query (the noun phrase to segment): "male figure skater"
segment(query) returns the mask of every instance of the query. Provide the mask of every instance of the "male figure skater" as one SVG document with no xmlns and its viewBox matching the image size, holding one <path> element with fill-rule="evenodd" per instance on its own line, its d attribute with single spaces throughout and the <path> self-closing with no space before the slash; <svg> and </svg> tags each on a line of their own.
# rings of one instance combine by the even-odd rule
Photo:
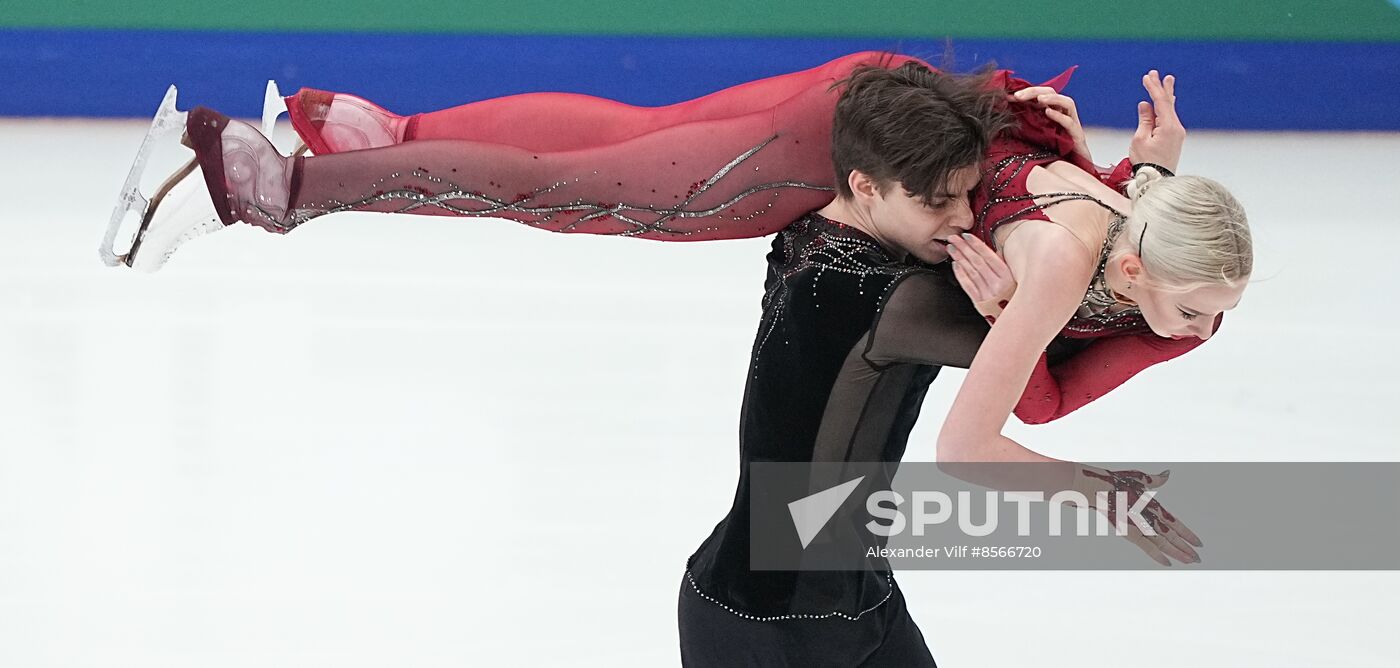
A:
<svg viewBox="0 0 1400 668">
<path fill-rule="evenodd" d="M 822 208 L 802 216 L 779 232 L 769 253 L 762 314 L 751 357 L 740 418 L 740 477 L 732 509 L 689 559 L 679 598 L 680 649 L 685 666 L 928 667 L 936 665 L 891 573 L 868 571 L 756 571 L 750 569 L 750 462 L 900 461 L 929 385 L 944 365 L 968 368 L 989 326 L 947 267 L 947 238 L 970 230 L 975 218 L 969 204 L 990 139 L 1010 122 L 1004 107 L 979 78 L 948 76 L 911 63 L 895 69 L 874 68 L 857 71 L 837 105 L 831 141 L 838 197 Z M 1175 164 L 1180 143 L 1145 153 L 1139 133 L 1136 152 Z"/>
<path fill-rule="evenodd" d="M 832 158 L 837 174 L 837 199 L 787 225 L 772 242 L 760 323 L 753 348 L 740 419 L 741 474 L 733 507 L 690 559 L 679 597 L 680 648 L 685 666 L 935 666 L 934 661 L 890 573 L 750 571 L 749 564 L 750 461 L 899 461 L 930 382 L 945 363 L 967 367 L 988 327 L 945 267 L 947 237 L 967 231 L 974 224 L 969 202 L 990 137 L 1009 121 L 979 80 L 942 75 L 918 66 L 858 71 L 835 109 Z"/>
</svg>

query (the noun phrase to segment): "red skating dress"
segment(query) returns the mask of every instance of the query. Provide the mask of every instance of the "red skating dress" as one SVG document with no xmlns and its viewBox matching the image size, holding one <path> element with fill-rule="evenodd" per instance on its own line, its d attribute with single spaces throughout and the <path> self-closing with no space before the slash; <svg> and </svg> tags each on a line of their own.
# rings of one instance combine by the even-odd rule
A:
<svg viewBox="0 0 1400 668">
<path fill-rule="evenodd" d="M 1058 161 L 1070 162 L 1118 191 L 1131 176 L 1131 164 L 1125 159 L 1109 170 L 1102 170 L 1078 154 L 1068 133 L 1033 104 L 1011 103 L 1018 122 L 1014 130 L 1004 133 L 993 142 L 983 166 L 983 175 L 971 198 L 975 222 L 972 232 L 991 247 L 997 248 L 993 233 L 999 226 L 1018 220 L 1049 220 L 1043 209 L 1068 200 L 1091 200 L 1115 214 L 1099 253 L 1097 269 L 1079 309 L 1049 348 L 1074 350 L 1067 355 L 1042 354 L 1013 413 L 1025 423 L 1042 423 L 1057 419 L 1107 393 L 1147 367 L 1177 357 L 1205 342 L 1198 338 L 1173 339 L 1154 335 L 1137 308 L 1121 308 L 1104 283 L 1104 274 L 1111 245 L 1127 220 L 1094 197 L 1078 193 L 1052 193 L 1032 197 L 1025 184 L 1032 168 Z M 1012 93 L 1030 84 L 999 71 L 994 83 Z M 1072 69 L 1045 83 L 1059 91 L 1068 82 Z M 1218 330 L 1224 314 L 1220 314 L 1213 327 Z"/>
<path fill-rule="evenodd" d="M 598 98 L 564 93 L 532 93 L 482 101 L 404 118 L 353 96 L 306 89 L 286 99 L 294 127 L 316 156 L 297 161 L 289 219 L 263 226 L 282 233 L 326 213 L 356 210 L 505 218 L 555 232 L 605 234 L 673 241 L 732 239 L 767 235 L 834 199 L 834 176 L 830 155 L 831 122 L 839 92 L 830 86 L 864 63 L 895 68 L 916 58 L 865 51 L 840 58 L 813 69 L 751 82 L 666 107 L 636 107 Z M 1145 368 L 1177 356 L 1203 343 L 1195 337 L 1176 340 L 1153 335 L 1136 309 L 1114 310 L 1101 281 L 1108 248 L 1123 220 L 1111 225 L 1098 271 L 1080 309 L 1040 359 L 1014 412 L 1025 423 L 1043 423 L 1062 417 L 1110 391 Z M 1104 172 L 1073 152 L 1073 139 L 1036 106 L 1011 101 L 1020 125 L 994 140 L 973 200 L 976 235 L 995 248 L 991 233 L 1000 224 L 1029 218 L 1046 219 L 1043 209 L 1067 198 L 1029 196 L 1024 182 L 1032 167 L 1064 159 L 1116 188 L 1130 176 L 1127 160 Z M 327 130 L 339 119 L 356 119 L 372 131 L 351 142 Z M 1030 85 L 1001 70 L 992 83 L 1011 92 Z M 1046 84 L 1059 89 L 1069 80 L 1069 70 Z"/>
</svg>

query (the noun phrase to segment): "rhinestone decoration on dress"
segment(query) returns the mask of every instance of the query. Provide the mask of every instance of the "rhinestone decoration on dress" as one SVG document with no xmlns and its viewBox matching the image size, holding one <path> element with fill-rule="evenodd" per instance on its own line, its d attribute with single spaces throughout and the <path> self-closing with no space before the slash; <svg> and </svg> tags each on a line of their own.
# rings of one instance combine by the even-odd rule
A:
<svg viewBox="0 0 1400 668">
<path fill-rule="evenodd" d="M 319 216 L 345 211 L 359 210 L 381 202 L 399 200 L 407 202 L 393 213 L 409 213 L 425 207 L 435 207 L 463 216 L 498 217 L 507 212 L 539 217 L 533 221 L 511 216 L 533 226 L 547 226 L 561 213 L 578 217 L 554 230 L 561 232 L 584 231 L 621 236 L 661 233 L 683 237 L 719 229 L 714 227 L 688 229 L 674 225 L 675 220 L 713 218 L 746 221 L 761 215 L 772 206 L 771 200 L 748 215 L 722 215 L 725 210 L 760 192 L 773 191 L 772 198 L 776 198 L 782 189 L 792 188 L 831 192 L 831 187 L 790 180 L 775 181 L 754 185 L 720 203 L 701 209 L 688 208 L 698 198 L 712 189 L 734 170 L 780 137 L 775 134 L 735 157 L 709 177 L 693 183 L 682 201 L 672 206 L 623 202 L 597 202 L 580 199 L 560 204 L 543 206 L 532 204 L 539 196 L 565 188 L 580 181 L 579 177 L 561 181 L 506 199 L 469 189 L 421 170 L 410 170 L 407 174 L 424 182 L 423 187 L 411 186 L 379 191 L 387 179 L 399 180 L 403 175 L 396 172 L 371 184 L 372 194 L 350 202 L 332 200 L 313 206 L 304 206 L 291 212 L 284 227 L 290 229 Z M 613 232 L 578 229 L 593 220 L 609 220 L 624 223 L 625 229 Z M 467 208 L 467 203 L 476 203 L 483 206 Z"/>
<path fill-rule="evenodd" d="M 987 200 L 977 213 L 974 227 L 983 231 L 984 238 L 990 239 L 993 231 L 1001 225 L 1037 214 L 1044 216 L 1044 209 L 1059 203 L 1075 200 L 1091 201 L 1113 214 L 1098 259 L 1096 270 L 1076 313 L 1063 328 L 1062 335 L 1085 337 L 1148 329 L 1138 307 L 1119 302 L 1106 285 L 1105 274 L 1109 252 L 1128 220 L 1121 213 L 1094 197 L 1084 193 L 1066 192 L 1006 194 L 1014 185 L 1023 182 L 1019 179 L 1035 161 L 1051 161 L 1059 157 L 1049 151 L 1011 155 L 1000 160 L 984 171 L 982 176 L 988 195 Z M 1021 204 L 1010 212 L 1000 211 L 997 218 L 991 219 L 993 209 L 1004 204 Z"/>
</svg>

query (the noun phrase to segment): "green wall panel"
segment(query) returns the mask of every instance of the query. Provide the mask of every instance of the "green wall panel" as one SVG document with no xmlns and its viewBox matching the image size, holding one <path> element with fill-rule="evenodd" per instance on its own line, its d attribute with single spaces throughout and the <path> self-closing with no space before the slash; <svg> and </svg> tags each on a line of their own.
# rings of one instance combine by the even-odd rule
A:
<svg viewBox="0 0 1400 668">
<path fill-rule="evenodd" d="M 971 37 L 1082 39 L 1140 39 L 1400 41 L 1400 0 L 1263 0 L 1228 2 L 1201 0 L 1113 1 L 1033 0 L 990 2 L 953 2 L 897 0 L 712 0 L 704 2 L 601 0 L 485 2 L 332 0 L 246 0 L 216 4 L 166 0 L 21 2 L 0 0 L 0 27 L 308 31 L 423 32 L 802 36 Z"/>
</svg>

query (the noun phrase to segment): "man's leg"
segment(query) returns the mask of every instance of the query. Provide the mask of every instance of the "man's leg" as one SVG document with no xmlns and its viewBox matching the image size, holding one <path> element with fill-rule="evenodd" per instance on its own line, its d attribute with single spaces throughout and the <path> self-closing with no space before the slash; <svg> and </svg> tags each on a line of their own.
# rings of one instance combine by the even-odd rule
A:
<svg viewBox="0 0 1400 668">
<path fill-rule="evenodd" d="M 890 598 L 885 604 L 885 637 L 875 652 L 858 665 L 862 668 L 936 668 L 936 664 L 921 632 L 909 613 L 902 593 L 897 584 Z"/>
<path fill-rule="evenodd" d="M 769 623 L 742 619 L 712 603 L 701 598 L 694 590 L 687 577 L 683 577 L 679 596 L 678 619 L 682 665 L 686 668 L 732 668 L 738 666 L 768 666 L 783 667 L 800 665 L 785 659 L 780 642 L 776 642 L 776 628 Z"/>
<path fill-rule="evenodd" d="M 681 658 L 684 668 L 851 668 L 868 665 L 925 668 L 935 666 L 925 647 L 921 657 L 913 643 L 922 641 L 910 619 L 908 627 L 897 627 L 898 634 L 887 633 L 887 623 L 901 614 L 907 619 L 903 606 L 886 611 L 884 604 L 856 620 L 837 618 L 759 621 L 742 618 L 699 595 L 686 577 L 682 579 L 678 610 Z M 890 658 L 893 663 L 867 664 L 876 655 Z M 914 638 L 909 637 L 909 628 L 913 629 Z"/>
</svg>

